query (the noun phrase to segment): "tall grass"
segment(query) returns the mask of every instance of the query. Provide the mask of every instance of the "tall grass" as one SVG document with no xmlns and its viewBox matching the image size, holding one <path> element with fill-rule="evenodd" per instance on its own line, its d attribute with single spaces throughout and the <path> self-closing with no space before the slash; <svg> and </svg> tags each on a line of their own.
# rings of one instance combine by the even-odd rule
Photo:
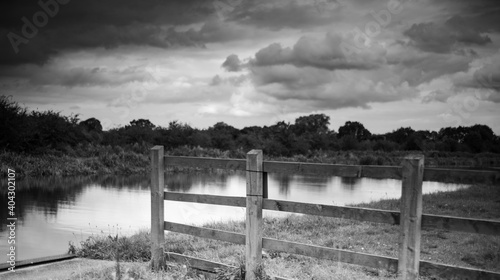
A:
<svg viewBox="0 0 500 280">
<path fill-rule="evenodd" d="M 101 146 L 85 145 L 78 149 L 72 149 L 67 153 L 63 153 L 55 151 L 44 154 L 30 155 L 4 151 L 0 155 L 0 169 L 5 170 L 8 168 L 15 169 L 19 177 L 63 176 L 91 175 L 102 174 L 136 174 L 140 173 L 147 174 L 149 168 L 149 159 L 146 154 L 123 150 L 121 147 Z M 2 172 L 1 176 L 6 176 Z"/>
</svg>

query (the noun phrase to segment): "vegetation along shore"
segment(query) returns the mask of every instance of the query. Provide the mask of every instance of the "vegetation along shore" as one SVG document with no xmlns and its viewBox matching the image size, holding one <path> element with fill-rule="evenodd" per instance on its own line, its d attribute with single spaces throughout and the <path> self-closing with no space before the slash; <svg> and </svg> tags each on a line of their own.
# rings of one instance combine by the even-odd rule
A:
<svg viewBox="0 0 500 280">
<path fill-rule="evenodd" d="M 262 149 L 267 160 L 274 160 L 372 165 L 399 165 L 405 155 L 417 152 L 426 155 L 426 166 L 452 166 L 474 168 L 500 166 L 500 138 L 486 125 L 477 125 L 466 127 L 446 127 L 438 131 L 416 130 L 403 127 L 384 134 L 373 134 L 360 123 L 348 121 L 336 131 L 329 127 L 330 117 L 323 114 L 315 114 L 297 118 L 293 124 L 281 121 L 269 126 L 254 126 L 237 129 L 221 121 L 206 129 L 198 129 L 174 120 L 166 127 L 157 126 L 145 119 L 132 120 L 129 125 L 104 130 L 99 120 L 92 118 L 80 120 L 77 115 L 64 116 L 57 112 L 29 110 L 21 106 L 6 96 L 0 96 L 0 148 L 0 162 L 2 170 L 14 167 L 21 177 L 90 175 L 97 174 L 149 174 L 149 149 L 154 145 L 163 145 L 168 155 L 228 158 L 244 158 L 248 150 Z"/>
</svg>

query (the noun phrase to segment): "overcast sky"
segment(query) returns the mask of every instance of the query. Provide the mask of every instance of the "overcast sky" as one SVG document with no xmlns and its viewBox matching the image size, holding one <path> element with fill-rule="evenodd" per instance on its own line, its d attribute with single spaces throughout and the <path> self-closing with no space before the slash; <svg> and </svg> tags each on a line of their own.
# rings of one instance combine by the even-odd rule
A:
<svg viewBox="0 0 500 280">
<path fill-rule="evenodd" d="M 78 114 L 82 120 L 92 117 L 100 119 L 105 128 L 128 124 L 132 119 L 145 118 L 157 125 L 167 126 L 170 121 L 178 120 L 199 128 L 206 128 L 221 120 L 238 128 L 254 125 L 271 125 L 281 120 L 293 122 L 300 115 L 324 113 L 331 117 L 331 129 L 336 130 L 348 120 L 361 122 L 373 133 L 389 132 L 400 127 L 435 130 L 448 126 L 486 124 L 500 135 L 500 1 L 414 0 L 410 1 L 288 0 L 190 0 L 116 0 L 96 1 L 62 0 L 20 1 L 3 1 L 0 5 L 0 94 L 13 96 L 13 100 L 33 109 L 60 111 L 63 115 Z"/>
</svg>

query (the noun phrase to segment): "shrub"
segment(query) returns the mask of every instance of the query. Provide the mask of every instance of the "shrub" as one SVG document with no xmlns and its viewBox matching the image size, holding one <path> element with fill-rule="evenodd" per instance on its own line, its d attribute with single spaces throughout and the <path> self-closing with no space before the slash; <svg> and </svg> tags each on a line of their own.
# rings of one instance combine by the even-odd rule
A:
<svg viewBox="0 0 500 280">
<path fill-rule="evenodd" d="M 79 248 L 72 244 L 70 244 L 69 251 L 75 252 L 78 256 L 92 259 L 115 260 L 117 251 L 120 255 L 120 260 L 125 261 L 149 261 L 151 258 L 150 245 L 151 247 L 150 235 L 146 232 L 141 232 L 130 237 L 120 236 L 113 237 L 110 235 L 106 236 L 102 235 L 94 235 L 90 236 L 84 241 L 80 242 Z"/>
<path fill-rule="evenodd" d="M 369 156 L 364 156 L 360 158 L 359 163 L 361 165 L 373 165 L 377 164 L 377 158 L 371 155 L 367 155 Z"/>
</svg>

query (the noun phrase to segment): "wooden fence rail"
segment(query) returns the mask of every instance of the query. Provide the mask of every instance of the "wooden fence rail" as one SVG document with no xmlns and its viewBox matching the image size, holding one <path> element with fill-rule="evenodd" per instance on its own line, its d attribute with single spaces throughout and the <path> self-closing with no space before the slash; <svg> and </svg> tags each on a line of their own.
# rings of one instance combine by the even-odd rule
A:
<svg viewBox="0 0 500 280">
<path fill-rule="evenodd" d="M 273 250 L 382 269 L 399 273 L 402 279 L 417 279 L 419 274 L 458 279 L 500 279 L 500 273 L 433 263 L 420 260 L 420 244 L 421 228 L 431 228 L 490 235 L 500 235 L 500 221 L 472 219 L 457 217 L 422 214 L 422 180 L 450 181 L 457 177 L 468 181 L 491 182 L 499 182 L 499 172 L 451 169 L 425 168 L 423 156 L 413 156 L 405 158 L 402 167 L 386 166 L 365 166 L 276 162 L 262 161 L 262 151 L 252 150 L 247 155 L 247 160 L 163 156 L 163 147 L 157 146 L 152 149 L 151 161 L 152 165 L 151 203 L 152 211 L 152 266 L 157 269 L 165 263 L 165 255 L 162 245 L 164 241 L 164 231 L 171 231 L 200 237 L 229 242 L 246 246 L 246 272 L 246 279 L 255 279 L 256 268 L 262 261 L 262 249 Z M 394 258 L 268 238 L 262 237 L 262 209 L 277 211 L 399 225 L 399 258 Z M 355 177 L 390 178 L 402 180 L 401 212 L 354 207 L 346 207 L 267 199 L 267 172 L 276 172 L 298 174 L 316 174 Z M 163 171 L 167 165 L 238 170 L 246 170 L 247 178 L 246 197 L 235 197 L 181 193 L 164 191 Z M 246 219 L 245 234 L 236 233 L 163 221 L 163 200 L 241 207 L 246 207 Z M 166 253 L 169 260 L 189 259 L 203 268 L 211 262 L 176 254 Z M 213 268 L 222 265 L 213 262 Z"/>
<path fill-rule="evenodd" d="M 313 163 L 284 162 L 268 161 L 263 161 L 263 172 L 274 173 L 320 175 L 347 177 L 362 177 L 384 179 L 402 179 L 402 166 L 373 166 L 351 165 Z M 423 181 L 452 182 L 460 182 L 493 183 L 500 182 L 500 171 L 490 170 L 450 169 L 430 167 L 424 167 Z M 240 159 L 227 159 L 209 158 L 170 156 L 165 156 L 165 166 L 178 166 L 205 169 L 222 169 L 246 171 L 246 160 Z"/>
</svg>

